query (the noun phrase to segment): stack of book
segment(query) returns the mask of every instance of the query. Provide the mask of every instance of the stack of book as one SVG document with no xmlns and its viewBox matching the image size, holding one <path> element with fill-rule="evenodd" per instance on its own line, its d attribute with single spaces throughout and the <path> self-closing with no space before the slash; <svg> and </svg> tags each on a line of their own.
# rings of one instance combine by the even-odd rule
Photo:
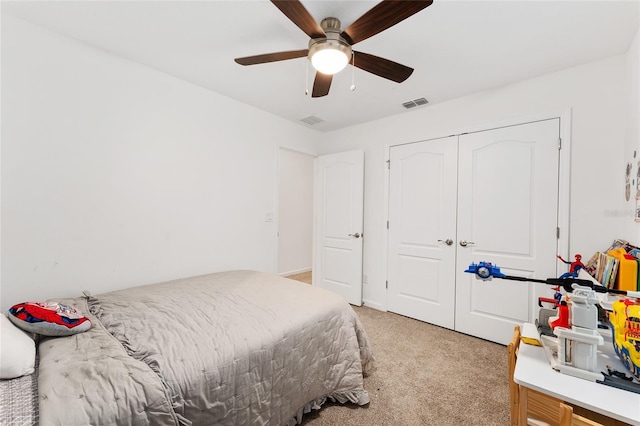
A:
<svg viewBox="0 0 640 426">
<path fill-rule="evenodd" d="M 640 266 L 640 248 L 637 247 L 624 240 L 616 239 L 606 251 L 600 252 L 596 252 L 587 262 L 584 269 L 594 278 L 608 288 L 629 291 L 640 291 L 639 274 L 638 269 Z"/>
</svg>

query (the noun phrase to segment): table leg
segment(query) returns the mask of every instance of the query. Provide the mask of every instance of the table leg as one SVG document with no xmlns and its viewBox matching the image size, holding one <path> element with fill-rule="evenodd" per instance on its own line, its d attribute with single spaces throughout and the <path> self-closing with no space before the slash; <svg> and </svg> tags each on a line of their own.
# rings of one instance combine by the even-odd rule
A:
<svg viewBox="0 0 640 426">
<path fill-rule="evenodd" d="M 519 386 L 519 405 L 518 426 L 527 426 L 527 409 L 528 401 L 527 388 L 524 386 Z"/>
</svg>

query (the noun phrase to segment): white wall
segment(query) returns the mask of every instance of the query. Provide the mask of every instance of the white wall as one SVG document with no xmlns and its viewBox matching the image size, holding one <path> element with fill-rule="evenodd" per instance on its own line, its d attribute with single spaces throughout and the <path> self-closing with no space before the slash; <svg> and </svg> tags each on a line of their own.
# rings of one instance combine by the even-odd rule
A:
<svg viewBox="0 0 640 426">
<path fill-rule="evenodd" d="M 570 254 L 578 252 L 586 256 L 607 247 L 614 238 L 623 236 L 623 217 L 609 212 L 624 209 L 624 181 L 620 177 L 624 164 L 626 111 L 625 78 L 626 59 L 623 55 L 443 103 L 428 106 L 384 119 L 330 133 L 320 147 L 322 154 L 361 148 L 365 150 L 365 212 L 364 273 L 368 275 L 368 284 L 364 284 L 364 298 L 366 305 L 386 309 L 386 260 L 384 256 L 385 209 L 384 192 L 385 149 L 389 145 L 412 142 L 482 128 L 488 124 L 550 112 L 572 111 L 571 147 Z"/>
<path fill-rule="evenodd" d="M 278 200 L 278 267 L 277 272 L 282 275 L 288 275 L 303 272 L 310 271 L 312 266 L 313 230 L 313 196 L 314 156 L 286 149 L 280 149 L 278 172 L 279 177 Z"/>
<path fill-rule="evenodd" d="M 95 292 L 229 268 L 249 268 L 275 272 L 275 222 L 264 222 L 265 215 L 276 211 L 276 174 L 278 145 L 313 154 L 316 146 L 324 153 L 365 149 L 365 220 L 364 273 L 369 275 L 364 294 L 367 305 L 386 307 L 384 245 L 384 154 L 387 146 L 474 129 L 507 119 L 572 109 L 571 233 L 569 250 L 587 255 L 608 245 L 611 240 L 639 229 L 621 214 L 629 208 L 623 199 L 624 164 L 638 142 L 638 36 L 628 54 L 436 105 L 432 105 L 384 119 L 327 134 L 320 134 L 172 77 L 84 45 L 4 14 L 2 18 L 2 150 L 1 167 L 2 245 L 0 309 L 24 300 L 77 295 L 84 288 Z"/>
<path fill-rule="evenodd" d="M 2 18 L 2 219 L 2 253 L 1 310 L 21 301 L 80 295 L 83 288 L 95 292 L 227 269 L 244 268 L 275 272 L 275 222 L 265 222 L 265 214 L 276 212 L 276 172 L 279 145 L 313 154 L 317 133 L 183 81 L 85 45 L 4 14 Z"/>
<path fill-rule="evenodd" d="M 627 54 L 626 80 L 627 82 L 627 96 L 628 100 L 627 109 L 627 119 L 626 128 L 627 130 L 625 148 L 625 162 L 630 162 L 633 166 L 631 175 L 632 183 L 631 199 L 627 202 L 623 211 L 625 230 L 624 235 L 628 236 L 628 240 L 636 245 L 640 244 L 640 222 L 635 222 L 634 217 L 636 206 L 636 200 L 637 188 L 640 188 L 640 76 L 640 28 L 631 45 Z M 640 200 L 638 204 L 640 207 Z"/>
</svg>

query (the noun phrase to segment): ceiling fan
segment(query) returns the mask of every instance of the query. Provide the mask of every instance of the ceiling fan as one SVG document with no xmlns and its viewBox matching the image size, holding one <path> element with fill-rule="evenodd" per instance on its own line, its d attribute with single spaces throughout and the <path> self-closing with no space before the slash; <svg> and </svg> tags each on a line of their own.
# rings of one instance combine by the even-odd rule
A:
<svg viewBox="0 0 640 426">
<path fill-rule="evenodd" d="M 337 18 L 332 17 L 324 18 L 319 25 L 299 0 L 270 0 L 279 9 L 295 24 L 310 37 L 308 49 L 270 53 L 246 57 L 236 58 L 235 62 L 242 65 L 252 65 L 298 58 L 307 56 L 316 70 L 312 93 L 312 97 L 326 96 L 329 92 L 333 75 L 341 70 L 350 62 L 356 67 L 384 78 L 400 83 L 407 79 L 412 73 L 414 69 L 383 58 L 365 53 L 353 51 L 351 46 L 385 30 L 411 16 L 432 4 L 433 0 L 412 1 L 404 0 L 383 0 L 342 31 L 341 24 Z"/>
</svg>

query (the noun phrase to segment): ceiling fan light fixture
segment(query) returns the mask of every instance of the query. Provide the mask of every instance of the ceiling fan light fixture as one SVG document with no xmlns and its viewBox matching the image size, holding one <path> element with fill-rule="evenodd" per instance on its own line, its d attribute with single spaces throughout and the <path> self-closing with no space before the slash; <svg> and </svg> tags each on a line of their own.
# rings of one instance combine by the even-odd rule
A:
<svg viewBox="0 0 640 426">
<path fill-rule="evenodd" d="M 311 40 L 310 44 L 308 57 L 315 69 L 324 74 L 333 75 L 344 69 L 349 62 L 352 54 L 351 46 L 342 40 L 326 38 L 328 39 Z"/>
</svg>

